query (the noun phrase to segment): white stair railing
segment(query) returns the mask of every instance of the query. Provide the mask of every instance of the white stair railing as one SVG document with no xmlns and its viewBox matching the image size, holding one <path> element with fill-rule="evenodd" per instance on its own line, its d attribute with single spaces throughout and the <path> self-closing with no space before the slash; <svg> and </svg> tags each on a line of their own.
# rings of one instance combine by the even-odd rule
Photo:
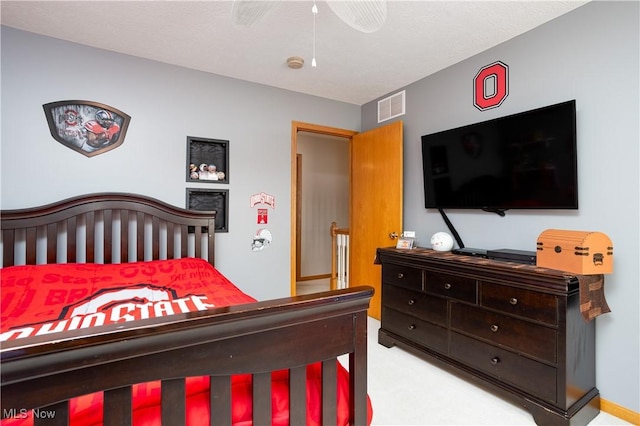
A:
<svg viewBox="0 0 640 426">
<path fill-rule="evenodd" d="M 338 228 L 336 222 L 332 222 L 330 232 L 332 239 L 332 249 L 331 280 L 331 290 L 349 288 L 349 228 Z"/>
</svg>

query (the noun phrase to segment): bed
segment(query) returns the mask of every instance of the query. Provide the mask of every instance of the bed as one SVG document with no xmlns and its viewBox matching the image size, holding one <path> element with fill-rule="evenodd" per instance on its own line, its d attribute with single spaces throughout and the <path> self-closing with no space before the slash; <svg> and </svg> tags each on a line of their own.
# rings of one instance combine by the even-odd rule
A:
<svg viewBox="0 0 640 426">
<path fill-rule="evenodd" d="M 1 211 L 2 304 L 1 389 L 2 425 L 27 424 L 99 424 L 112 425 L 143 424 L 188 425 L 371 424 L 372 404 L 367 394 L 367 308 L 374 289 L 366 286 L 259 302 L 242 292 L 214 268 L 214 212 L 188 211 L 145 196 L 122 193 L 100 193 L 76 197 L 40 207 Z"/>
</svg>

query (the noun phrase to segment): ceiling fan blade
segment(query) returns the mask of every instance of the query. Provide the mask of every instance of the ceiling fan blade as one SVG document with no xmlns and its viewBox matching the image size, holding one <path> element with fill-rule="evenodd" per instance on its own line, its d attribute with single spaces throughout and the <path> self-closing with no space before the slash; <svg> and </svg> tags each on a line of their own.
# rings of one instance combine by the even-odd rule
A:
<svg viewBox="0 0 640 426">
<path fill-rule="evenodd" d="M 234 0 L 233 2 L 231 14 L 232 22 L 236 25 L 243 27 L 250 27 L 258 22 L 279 4 L 279 1 L 260 0 Z"/>
<path fill-rule="evenodd" d="M 353 28 L 364 33 L 371 33 L 377 31 L 384 25 L 387 15 L 387 7 L 386 0 L 354 0 L 350 1 L 340 0 L 327 0 L 327 4 L 331 9 L 340 19 Z"/>
</svg>

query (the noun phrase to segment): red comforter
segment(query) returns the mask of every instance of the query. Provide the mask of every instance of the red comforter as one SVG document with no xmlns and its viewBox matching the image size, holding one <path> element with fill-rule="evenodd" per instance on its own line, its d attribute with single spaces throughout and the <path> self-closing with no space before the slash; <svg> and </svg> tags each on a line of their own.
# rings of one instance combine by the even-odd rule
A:
<svg viewBox="0 0 640 426">
<path fill-rule="evenodd" d="M 53 334 L 63 331 L 208 309 L 214 307 L 248 303 L 256 300 L 242 292 L 218 271 L 202 259 L 188 258 L 183 259 L 108 265 L 90 264 L 61 264 L 7 267 L 1 270 L 2 292 L 0 342 L 38 335 Z M 135 384 L 133 406 L 134 425 L 158 425 L 160 416 L 160 382 Z M 209 424 L 209 377 L 194 377 L 187 379 L 187 421 L 189 425 Z M 251 375 L 237 375 L 232 378 L 233 425 L 248 425 L 252 424 Z M 71 425 L 96 425 L 102 423 L 101 392 L 73 399 L 71 403 Z M 288 425 L 289 402 L 288 395 L 288 371 L 279 371 L 272 374 L 273 425 Z M 321 369 L 319 363 L 307 367 L 307 424 L 320 424 Z M 338 425 L 348 424 L 348 372 L 338 364 Z M 16 407 L 16 417 L 2 421 L 2 426 L 32 425 L 32 417 Z M 369 424 L 372 411 L 369 401 Z"/>
</svg>

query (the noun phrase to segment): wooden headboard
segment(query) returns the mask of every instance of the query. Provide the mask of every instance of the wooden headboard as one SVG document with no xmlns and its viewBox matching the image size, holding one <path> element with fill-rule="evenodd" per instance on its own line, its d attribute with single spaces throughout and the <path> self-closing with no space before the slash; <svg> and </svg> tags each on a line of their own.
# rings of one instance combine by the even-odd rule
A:
<svg viewBox="0 0 640 426">
<path fill-rule="evenodd" d="M 176 207 L 150 197 L 126 193 L 96 193 L 71 198 L 44 206 L 14 210 L 5 210 L 0 213 L 2 266 L 53 263 L 122 263 L 188 257 L 202 257 L 214 265 L 214 244 L 215 212 L 192 211 Z"/>
</svg>

